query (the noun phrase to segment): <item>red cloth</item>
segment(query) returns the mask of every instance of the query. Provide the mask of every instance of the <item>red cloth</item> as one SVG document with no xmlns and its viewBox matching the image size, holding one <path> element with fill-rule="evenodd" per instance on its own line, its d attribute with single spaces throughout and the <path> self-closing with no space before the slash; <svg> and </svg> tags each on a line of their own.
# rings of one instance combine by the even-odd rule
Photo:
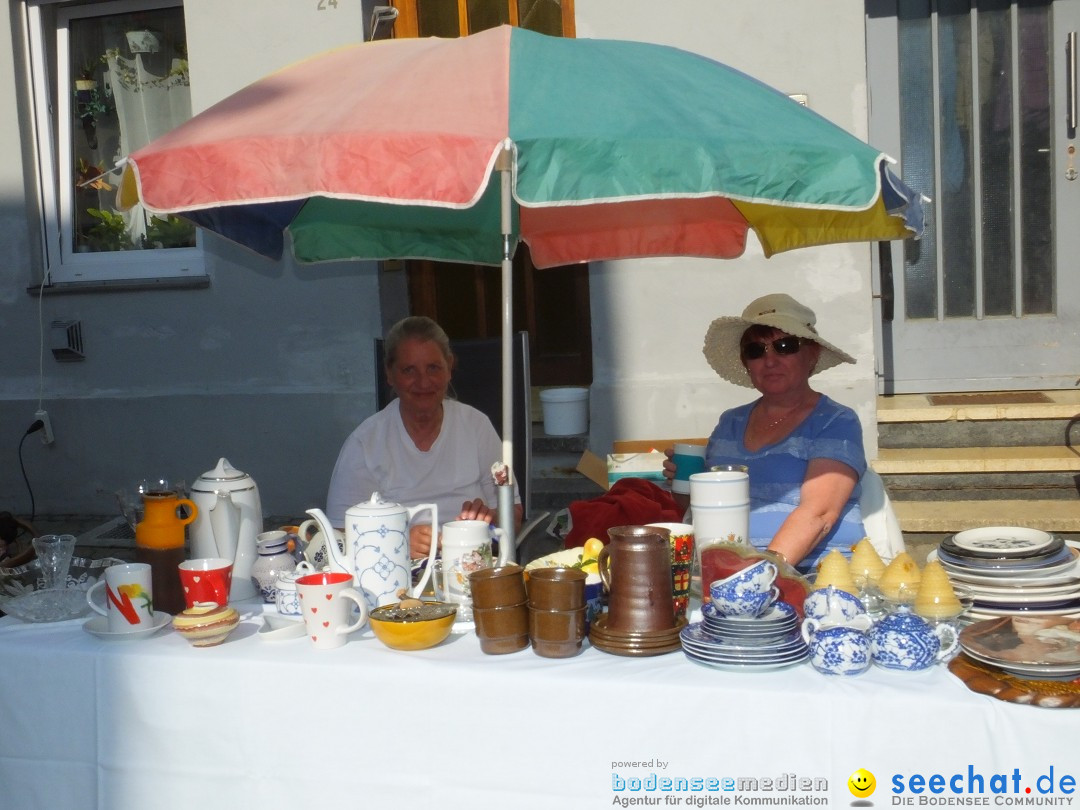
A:
<svg viewBox="0 0 1080 810">
<path fill-rule="evenodd" d="M 591 537 L 598 537 L 606 544 L 608 540 L 607 530 L 612 527 L 626 525 L 641 525 L 658 522 L 682 522 L 682 514 L 671 494 L 647 480 L 638 478 L 623 478 L 617 480 L 607 493 L 592 499 L 570 502 L 571 529 L 564 538 L 564 548 L 580 547 Z"/>
</svg>

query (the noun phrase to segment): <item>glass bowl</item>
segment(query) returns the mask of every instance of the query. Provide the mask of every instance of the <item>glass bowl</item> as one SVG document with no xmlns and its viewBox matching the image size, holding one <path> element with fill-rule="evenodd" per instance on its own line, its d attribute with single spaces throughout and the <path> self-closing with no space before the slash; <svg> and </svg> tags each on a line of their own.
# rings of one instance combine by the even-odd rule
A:
<svg viewBox="0 0 1080 810">
<path fill-rule="evenodd" d="M 23 565 L 12 568 L 0 568 L 0 612 L 27 622 L 52 622 L 75 618 L 89 611 L 85 593 L 111 565 L 122 564 L 123 560 L 112 558 L 91 559 L 73 556 L 68 570 L 66 590 L 43 591 L 43 578 L 39 561 L 35 559 Z"/>
</svg>

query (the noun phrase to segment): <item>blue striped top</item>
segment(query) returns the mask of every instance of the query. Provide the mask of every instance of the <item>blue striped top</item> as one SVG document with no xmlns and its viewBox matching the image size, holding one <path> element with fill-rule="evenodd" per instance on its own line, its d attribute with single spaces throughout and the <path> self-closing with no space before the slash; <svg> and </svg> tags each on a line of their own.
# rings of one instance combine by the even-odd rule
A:
<svg viewBox="0 0 1080 810">
<path fill-rule="evenodd" d="M 706 468 L 720 464 L 742 464 L 749 468 L 750 498 L 750 540 L 756 548 L 764 549 L 799 502 L 801 488 L 810 459 L 823 458 L 837 460 L 851 467 L 860 478 L 867 468 L 862 439 L 862 429 L 857 416 L 853 410 L 821 395 L 813 411 L 792 433 L 779 442 L 750 452 L 743 442 L 749 416 L 757 401 L 724 412 L 709 439 L 706 450 Z M 851 547 L 865 536 L 858 501 L 862 487 L 857 484 L 833 529 L 806 557 L 797 567 L 808 572 L 832 549 L 839 549 L 848 557 Z"/>
</svg>

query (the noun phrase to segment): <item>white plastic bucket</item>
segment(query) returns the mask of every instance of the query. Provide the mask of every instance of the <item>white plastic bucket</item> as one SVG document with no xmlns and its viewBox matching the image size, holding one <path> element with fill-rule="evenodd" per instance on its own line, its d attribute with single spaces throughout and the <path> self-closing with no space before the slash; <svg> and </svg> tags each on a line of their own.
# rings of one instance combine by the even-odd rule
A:
<svg viewBox="0 0 1080 810">
<path fill-rule="evenodd" d="M 545 434 L 554 436 L 582 434 L 586 432 L 588 424 L 588 389 L 575 387 L 544 389 L 540 393 Z"/>
</svg>

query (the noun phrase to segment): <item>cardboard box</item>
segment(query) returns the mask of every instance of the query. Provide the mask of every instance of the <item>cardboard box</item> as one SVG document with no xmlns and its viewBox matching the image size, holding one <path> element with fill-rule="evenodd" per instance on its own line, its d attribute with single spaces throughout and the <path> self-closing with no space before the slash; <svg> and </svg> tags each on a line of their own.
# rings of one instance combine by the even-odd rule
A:
<svg viewBox="0 0 1080 810">
<path fill-rule="evenodd" d="M 607 491 L 616 480 L 625 477 L 636 477 L 661 483 L 665 480 L 663 474 L 663 462 L 666 457 L 663 451 L 677 443 L 705 444 L 706 440 L 701 438 L 685 439 L 673 439 L 645 440 L 618 440 L 613 445 L 614 452 L 603 459 L 590 451 L 585 451 L 578 462 L 576 470 Z"/>
</svg>

